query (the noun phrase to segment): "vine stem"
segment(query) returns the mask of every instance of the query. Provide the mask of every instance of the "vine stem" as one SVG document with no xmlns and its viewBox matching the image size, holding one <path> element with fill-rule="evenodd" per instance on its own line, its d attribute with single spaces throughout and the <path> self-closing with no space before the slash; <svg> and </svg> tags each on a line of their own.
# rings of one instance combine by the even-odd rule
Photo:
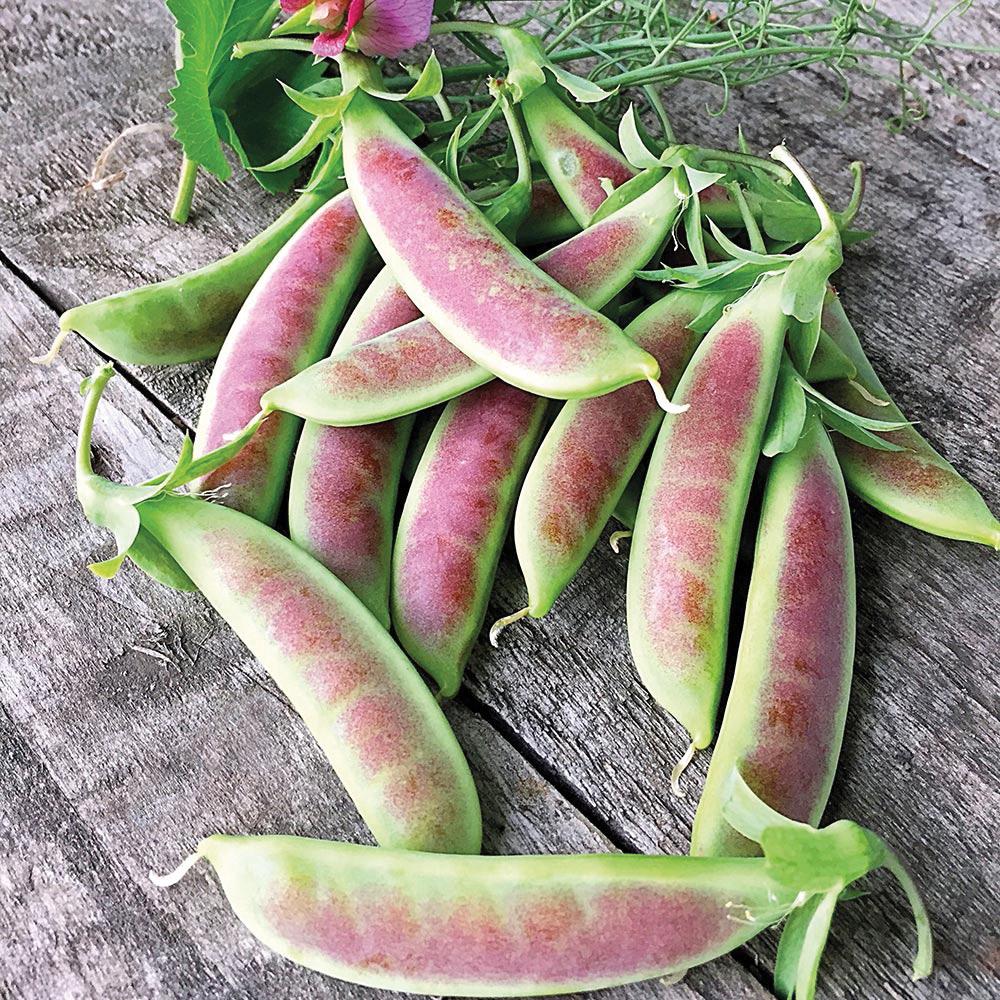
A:
<svg viewBox="0 0 1000 1000">
<path fill-rule="evenodd" d="M 178 184 L 170 216 L 174 222 L 183 225 L 188 221 L 196 183 L 198 167 L 197 163 L 184 156 L 182 160 Z"/>
</svg>

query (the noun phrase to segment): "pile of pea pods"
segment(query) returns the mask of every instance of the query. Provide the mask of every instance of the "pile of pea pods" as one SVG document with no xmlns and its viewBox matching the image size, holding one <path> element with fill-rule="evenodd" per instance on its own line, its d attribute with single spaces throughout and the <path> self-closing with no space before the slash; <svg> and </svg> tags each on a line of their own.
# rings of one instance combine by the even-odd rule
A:
<svg viewBox="0 0 1000 1000">
<path fill-rule="evenodd" d="M 861 184 L 845 211 L 834 212 L 791 153 L 654 146 L 631 112 L 623 119 L 619 145 L 545 84 L 503 109 L 518 157 L 516 174 L 473 190 L 382 101 L 358 87 L 325 146 L 308 188 L 272 227 L 228 258 L 184 276 L 72 309 L 61 321 L 121 363 L 174 364 L 217 356 L 196 432 L 170 471 L 136 486 L 111 483 L 94 472 L 89 449 L 99 401 L 114 366 L 104 364 L 86 381 L 77 470 L 78 495 L 87 519 L 115 533 L 117 553 L 91 569 L 111 577 L 127 557 L 165 586 L 202 593 L 270 673 L 321 746 L 379 847 L 274 836 L 211 836 L 161 885 L 173 884 L 200 858 L 212 864 L 237 915 L 265 945 L 301 964 L 353 983 L 438 996 L 531 996 L 587 990 L 682 973 L 783 922 L 774 980 L 780 996 L 811 999 L 833 909 L 853 881 L 882 866 L 898 877 L 913 907 L 919 937 L 914 976 L 931 971 L 930 925 L 913 881 L 877 835 L 845 820 L 818 829 L 835 774 L 850 687 L 855 638 L 855 580 L 848 490 L 892 517 L 939 535 L 1000 546 L 1000 526 L 973 487 L 919 435 L 890 400 L 830 284 L 850 240 Z M 614 517 L 628 540 L 627 628 L 637 673 L 661 707 L 685 729 L 687 753 L 664 752 L 679 774 L 693 753 L 715 743 L 687 857 L 604 856 L 481 857 L 480 801 L 464 755 L 438 703 L 456 692 L 484 621 L 499 557 L 511 528 L 528 598 L 490 632 L 551 609 Z M 719 724 L 734 576 L 754 478 L 763 485 L 745 616 L 731 688 Z"/>
</svg>

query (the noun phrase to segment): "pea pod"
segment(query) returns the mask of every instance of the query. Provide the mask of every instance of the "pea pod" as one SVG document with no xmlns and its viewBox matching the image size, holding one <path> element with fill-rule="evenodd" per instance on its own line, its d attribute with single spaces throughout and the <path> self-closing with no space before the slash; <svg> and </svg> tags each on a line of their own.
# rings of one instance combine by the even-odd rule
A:
<svg viewBox="0 0 1000 1000">
<path fill-rule="evenodd" d="M 168 476 L 146 487 L 125 487 L 94 475 L 90 459 L 91 430 L 99 398 L 113 371 L 105 366 L 92 376 L 81 425 L 77 472 L 78 495 L 89 521 L 114 530 L 123 555 L 142 530 L 180 567 L 270 673 L 317 740 L 380 845 L 405 849 L 459 853 L 479 851 L 481 835 L 479 801 L 465 758 L 443 714 L 414 667 L 374 617 L 336 577 L 274 529 L 229 508 L 170 492 L 175 477 Z M 122 558 L 94 567 L 102 576 L 115 572 Z"/>
<path fill-rule="evenodd" d="M 608 195 L 607 184 L 617 189 L 637 173 L 621 153 L 592 129 L 546 86 L 540 86 L 519 103 L 531 138 L 545 170 L 562 200 L 580 225 L 585 227 Z"/>
<path fill-rule="evenodd" d="M 1000 549 L 1000 523 L 987 507 L 978 491 L 911 426 L 879 435 L 906 449 L 892 452 L 874 449 L 839 435 L 835 436 L 835 447 L 849 489 L 877 509 L 902 522 L 939 536 L 982 543 Z M 855 384 L 845 381 L 826 385 L 823 391 L 838 403 L 860 414 L 881 419 L 905 419 L 890 398 L 867 358 L 859 340 L 838 298 L 831 294 L 825 311 L 824 327 L 840 348 L 850 357 L 857 369 Z M 871 401 L 865 394 L 887 404 L 879 405 Z"/>
<path fill-rule="evenodd" d="M 627 595 L 629 643 L 641 678 L 656 700 L 687 729 L 697 750 L 711 743 L 724 670 L 728 614 L 740 531 L 775 384 L 787 320 L 781 306 L 782 280 L 776 276 L 764 279 L 724 315 L 703 340 L 677 386 L 676 397 L 691 406 L 688 412 L 664 421 L 657 438 L 638 511 L 630 553 Z"/>
<path fill-rule="evenodd" d="M 427 444 L 405 502 L 398 527 L 392 567 L 392 621 L 404 650 L 437 681 L 443 696 L 450 697 L 457 692 L 465 665 L 481 627 L 517 492 L 542 428 L 547 401 L 499 381 L 494 381 L 448 403 Z"/>
<path fill-rule="evenodd" d="M 123 292 L 67 310 L 60 318 L 61 332 L 76 331 L 108 357 L 127 364 L 168 365 L 215 358 L 244 302 L 275 256 L 316 211 L 345 187 L 339 147 L 327 152 L 308 189 L 271 225 L 237 251 L 202 268 L 174 278 Z"/>
<path fill-rule="evenodd" d="M 212 865 L 236 915 L 266 946 L 302 965 L 349 982 L 418 994 L 483 997 L 527 997 L 585 991 L 676 974 L 729 952 L 788 914 L 811 914 L 816 901 L 828 920 L 845 885 L 883 866 L 900 880 L 912 908 L 919 938 L 913 978 L 928 976 L 933 959 L 929 919 L 916 887 L 897 858 L 877 835 L 847 820 L 818 831 L 770 812 L 734 775 L 734 791 L 727 816 L 763 844 L 766 859 L 603 855 L 456 857 L 374 849 L 349 844 L 289 837 L 209 836 L 171 875 L 152 878 L 160 887 L 175 884 L 202 857 Z M 815 976 L 827 935 L 795 935 L 784 959 L 798 958 L 791 975 L 797 1000 L 814 1000 Z"/>
<path fill-rule="evenodd" d="M 723 818 L 727 776 L 736 767 L 760 798 L 786 817 L 817 826 L 829 797 L 842 741 L 850 687 L 855 645 L 855 581 L 850 512 L 844 482 L 833 448 L 818 416 L 811 413 L 795 449 L 775 457 L 768 472 L 745 616 L 732 686 L 693 828 L 692 854 L 732 856 L 758 852 L 757 846 L 734 831 Z"/>
<path fill-rule="evenodd" d="M 490 380 L 494 376 L 440 334 L 427 318 L 423 318 L 313 366 L 265 394 L 260 403 L 265 410 L 283 410 L 319 423 L 344 426 L 384 421 L 451 399 Z M 673 176 L 668 176 L 643 196 L 536 259 L 537 266 L 587 304 L 599 308 L 608 303 L 631 279 L 633 272 L 653 255 L 668 233 L 678 205 Z"/>
<path fill-rule="evenodd" d="M 678 776 L 696 751 L 711 743 L 724 672 L 729 612 L 736 558 L 750 488 L 764 436 L 790 318 L 794 318 L 792 350 L 808 368 L 819 332 L 828 279 L 843 261 L 838 224 L 807 173 L 783 146 L 770 154 L 791 170 L 806 192 L 821 222 L 819 233 L 797 253 L 772 259 L 755 285 L 727 311 L 702 342 L 677 387 L 677 398 L 691 410 L 663 422 L 652 454 L 633 534 L 627 589 L 627 613 L 630 644 L 639 674 L 655 699 L 688 730 L 692 742 L 672 774 L 673 790 L 679 795 Z"/>
<path fill-rule="evenodd" d="M 358 91 L 344 114 L 344 161 L 348 185 L 369 235 L 409 296 L 441 334 L 480 365 L 519 388 L 556 399 L 600 394 L 637 380 L 655 382 L 659 372 L 654 359 L 631 343 L 614 323 L 584 305 L 526 257 L 497 230 L 444 173 L 428 160 L 367 94 Z"/>
<path fill-rule="evenodd" d="M 503 622 L 528 614 L 537 618 L 547 613 L 592 549 L 659 428 L 663 413 L 639 386 L 627 386 L 609 395 L 566 403 L 546 435 L 528 473 L 517 504 L 513 531 L 519 562 L 528 590 L 528 607 Z M 732 296 L 677 289 L 642 312 L 624 331 L 658 360 L 665 392 L 672 393 L 705 328 L 696 321 L 718 313 Z"/>
<path fill-rule="evenodd" d="M 205 395 L 196 433 L 196 450 L 200 455 L 215 449 L 257 414 L 262 393 L 318 360 L 325 353 L 373 249 L 347 191 L 342 193 L 320 208 L 276 256 L 247 299 L 234 322 L 217 361 Z M 197 483 L 199 490 L 214 491 L 222 502 L 265 523 L 274 524 L 284 497 L 289 468 L 301 422 L 289 414 L 274 414 L 234 459 Z"/>
<path fill-rule="evenodd" d="M 393 525 L 401 467 L 412 428 L 412 417 L 355 427 L 330 427 L 307 421 L 298 442 L 291 474 L 288 505 L 289 532 L 291 539 L 330 570 L 355 593 L 383 625 L 389 627 L 389 567 L 391 559 Z M 387 268 L 382 269 L 360 299 L 338 340 L 332 356 L 336 356 L 419 317 L 419 312 Z"/>
</svg>

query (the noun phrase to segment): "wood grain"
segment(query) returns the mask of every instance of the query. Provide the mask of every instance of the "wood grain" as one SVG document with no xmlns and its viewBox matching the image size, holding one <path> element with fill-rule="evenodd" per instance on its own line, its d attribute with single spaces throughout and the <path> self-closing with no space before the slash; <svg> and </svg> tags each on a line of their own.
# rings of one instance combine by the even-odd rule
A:
<svg viewBox="0 0 1000 1000">
<path fill-rule="evenodd" d="M 82 569 L 108 542 L 85 524 L 72 497 L 70 461 L 78 404 L 71 387 L 94 363 L 95 353 L 77 344 L 58 368 L 42 372 L 23 363 L 51 339 L 56 309 L 200 265 L 242 243 L 278 213 L 284 201 L 265 197 L 250 180 L 200 181 L 193 222 L 181 231 L 167 220 L 178 150 L 164 135 L 135 141 L 126 180 L 101 197 L 79 189 L 99 148 L 129 123 L 161 119 L 172 59 L 168 17 L 160 4 L 48 0 L 0 11 L 0 68 L 9 100 L 0 107 L 0 162 L 7 189 L 0 207 L 0 249 L 17 274 L 0 270 L 3 295 L 3 562 L 0 831 L 12 848 L 0 866 L 0 992 L 20 997 L 366 997 L 374 993 L 320 978 L 264 952 L 232 918 L 216 887 L 203 874 L 166 893 L 145 882 L 148 867 L 169 867 L 200 834 L 219 829 L 366 838 L 354 810 L 283 698 L 200 598 L 167 593 L 130 570 L 108 585 Z M 831 997 L 990 997 L 998 972 L 996 835 L 1000 785 L 995 658 L 1000 593 L 996 556 L 974 546 L 931 539 L 855 504 L 860 624 L 855 683 L 844 756 L 829 814 L 869 823 L 900 850 L 926 893 L 939 944 L 936 976 L 923 985 L 908 983 L 912 936 L 901 895 L 879 877 L 874 895 L 841 907 L 824 967 L 821 995 Z M 869 164 L 869 188 L 860 222 L 878 235 L 852 251 L 838 284 L 876 365 L 900 404 L 997 508 L 1000 233 L 999 125 L 943 99 L 937 115 L 904 136 L 892 136 L 883 124 L 894 109 L 880 84 L 866 83 L 846 110 L 821 72 L 808 72 L 736 95 L 726 117 L 707 118 L 705 89 L 682 85 L 667 93 L 676 126 L 696 141 L 729 145 L 738 122 L 761 150 L 783 139 L 835 196 L 847 196 L 847 161 L 861 157 Z M 483 792 L 490 851 L 621 850 L 684 851 L 705 758 L 689 771 L 687 800 L 670 797 L 665 777 L 684 742 L 634 678 L 624 628 L 624 562 L 602 544 L 548 619 L 509 629 L 499 652 L 481 644 L 452 717 Z M 179 443 L 175 422 L 194 422 L 208 370 L 203 366 L 135 371 L 112 385 L 98 428 L 98 456 L 112 476 L 133 478 L 162 467 Z M 773 939 L 693 973 L 668 996 L 764 997 Z M 952 78 L 994 97 L 1000 80 L 995 57 L 953 57 Z M 981 4 L 951 29 L 987 45 L 1000 41 L 1000 11 Z M 523 603 L 516 563 L 505 557 L 491 611 L 500 614 Z M 602 995 L 653 998 L 665 990 L 655 982 Z M 894 0 L 888 12 L 926 9 Z"/>
</svg>

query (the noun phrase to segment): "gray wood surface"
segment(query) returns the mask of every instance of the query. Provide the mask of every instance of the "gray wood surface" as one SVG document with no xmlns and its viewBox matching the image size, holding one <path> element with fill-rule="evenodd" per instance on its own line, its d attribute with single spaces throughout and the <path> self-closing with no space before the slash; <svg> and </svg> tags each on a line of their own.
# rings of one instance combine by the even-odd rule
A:
<svg viewBox="0 0 1000 1000">
<path fill-rule="evenodd" d="M 127 180 L 101 196 L 80 194 L 93 155 L 129 123 L 160 120 L 172 62 L 169 19 L 158 3 L 46 0 L 0 7 L 0 177 L 0 313 L 3 317 L 2 428 L 3 550 L 0 625 L 0 994 L 15 997 L 366 997 L 370 992 L 316 976 L 264 951 L 232 916 L 215 883 L 203 871 L 170 892 L 152 888 L 145 872 L 169 867 L 207 832 L 280 832 L 368 840 L 350 802 L 280 692 L 199 597 L 167 593 L 130 567 L 108 584 L 84 568 L 108 543 L 80 514 L 72 493 L 72 449 L 80 402 L 73 389 L 98 356 L 80 341 L 49 371 L 26 364 L 54 335 L 56 312 L 78 302 L 205 263 L 250 237 L 280 210 L 250 182 L 201 180 L 192 224 L 180 230 L 166 220 L 178 154 L 162 134 L 126 146 Z M 996 708 L 997 559 L 981 548 L 929 538 L 855 504 L 860 623 L 855 685 L 844 756 L 829 813 L 870 824 L 899 849 L 924 889 L 938 938 L 938 970 L 928 983 L 908 982 L 912 931 L 900 893 L 880 877 L 871 896 L 840 908 L 823 970 L 823 997 L 988 997 L 998 994 L 997 818 L 1000 814 Z M 784 138 L 831 191 L 845 196 L 850 158 L 869 163 L 869 192 L 861 222 L 879 235 L 852 251 L 840 280 L 842 293 L 888 386 L 929 437 L 1000 507 L 996 481 L 1000 297 L 999 126 L 941 100 L 936 116 L 904 136 L 891 136 L 882 124 L 892 109 L 879 85 L 867 84 L 847 111 L 826 81 L 809 72 L 735 97 L 727 117 L 707 118 L 704 89 L 681 87 L 669 94 L 677 128 L 706 143 L 729 142 L 738 120 L 760 149 Z M 509 629 L 498 652 L 480 644 L 461 695 L 448 710 L 480 783 L 490 852 L 593 850 L 684 851 L 705 758 L 692 765 L 687 800 L 671 798 L 665 776 L 684 745 L 681 732 L 657 711 L 635 677 L 627 649 L 623 613 L 625 560 L 601 545 L 549 618 Z M 135 479 L 162 468 L 197 412 L 208 366 L 128 372 L 111 386 L 96 430 L 97 460 L 115 478 Z M 768 936 L 668 988 L 653 982 L 603 994 L 627 997 L 767 998 L 774 941 Z M 953 75 L 982 93 L 998 88 L 997 62 L 985 58 L 955 60 Z M 522 585 L 511 556 L 504 559 L 491 611 L 500 614 L 522 603 Z M 990 4 L 954 30 L 980 42 L 1000 39 L 1000 17 Z M 885 9 L 914 10 L 924 5 L 892 2 Z"/>
</svg>

